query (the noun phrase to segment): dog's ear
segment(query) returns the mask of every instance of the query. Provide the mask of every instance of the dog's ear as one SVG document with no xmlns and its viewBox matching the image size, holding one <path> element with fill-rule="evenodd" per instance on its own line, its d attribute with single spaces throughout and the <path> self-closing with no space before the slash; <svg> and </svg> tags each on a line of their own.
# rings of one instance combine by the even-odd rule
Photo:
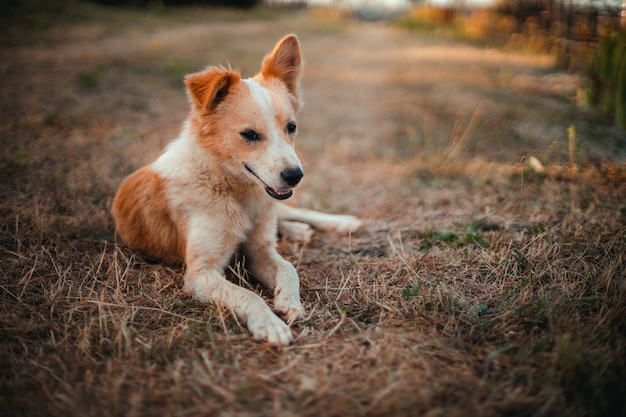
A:
<svg viewBox="0 0 626 417">
<path fill-rule="evenodd" d="M 297 112 L 300 106 L 300 86 L 302 70 L 303 66 L 298 39 L 295 35 L 288 35 L 277 43 L 273 51 L 264 58 L 261 69 L 261 75 L 267 79 L 274 77 L 283 82 L 294 99 L 294 105 Z"/>
<path fill-rule="evenodd" d="M 227 96 L 231 87 L 240 81 L 240 75 L 231 71 L 219 68 L 209 68 L 201 72 L 190 74 L 185 77 L 185 83 L 190 97 L 196 107 L 202 110 L 211 111 Z"/>
</svg>

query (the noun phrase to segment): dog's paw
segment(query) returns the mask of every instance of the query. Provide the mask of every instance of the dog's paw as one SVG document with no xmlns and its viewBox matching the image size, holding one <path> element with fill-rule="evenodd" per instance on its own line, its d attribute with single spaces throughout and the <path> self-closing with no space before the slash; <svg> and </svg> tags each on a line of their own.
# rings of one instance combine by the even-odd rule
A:
<svg viewBox="0 0 626 417">
<path fill-rule="evenodd" d="M 335 228 L 336 231 L 342 233 L 353 233 L 357 231 L 362 226 L 362 221 L 355 217 L 348 215 L 339 215 L 337 221 Z"/>
<path fill-rule="evenodd" d="M 280 221 L 278 225 L 279 229 L 279 233 L 287 240 L 295 243 L 300 243 L 305 244 L 309 243 L 313 235 L 313 231 L 311 227 L 307 224 L 299 222 L 289 221 Z"/>
<path fill-rule="evenodd" d="M 289 296 L 286 291 L 280 291 L 275 294 L 274 303 L 274 311 L 289 324 L 291 324 L 297 320 L 304 318 L 306 314 L 302 306 L 298 295 L 293 295 Z"/>
<path fill-rule="evenodd" d="M 267 313 L 259 314 L 251 314 L 248 319 L 247 324 L 249 330 L 252 334 L 253 338 L 258 341 L 263 341 L 269 344 L 279 346 L 285 346 L 290 344 L 293 340 L 293 336 L 291 330 L 288 325 L 268 309 Z"/>
<path fill-rule="evenodd" d="M 306 314 L 302 306 L 298 305 L 298 306 L 289 307 L 285 307 L 275 306 L 275 312 L 286 321 L 289 325 L 300 319 L 304 318 Z"/>
<path fill-rule="evenodd" d="M 327 231 L 333 231 L 341 233 L 353 233 L 357 231 L 362 226 L 362 221 L 357 218 L 353 216 L 347 215 L 325 215 L 325 217 L 319 221 L 319 223 L 315 225 L 321 229 Z"/>
</svg>

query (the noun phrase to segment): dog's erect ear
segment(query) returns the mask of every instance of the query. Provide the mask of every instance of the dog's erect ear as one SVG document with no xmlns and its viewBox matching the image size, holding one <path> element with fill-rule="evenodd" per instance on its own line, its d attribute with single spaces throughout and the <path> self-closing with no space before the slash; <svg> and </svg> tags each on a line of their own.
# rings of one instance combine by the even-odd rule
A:
<svg viewBox="0 0 626 417">
<path fill-rule="evenodd" d="M 190 74 L 185 77 L 185 83 L 187 87 L 189 95 L 196 107 L 202 110 L 212 111 L 228 94 L 231 87 L 240 81 L 240 75 L 228 70 L 217 68 L 209 68 L 201 72 Z"/>
<path fill-rule="evenodd" d="M 295 99 L 296 110 L 298 110 L 300 103 L 300 85 L 302 69 L 302 62 L 299 43 L 296 35 L 288 35 L 278 42 L 273 51 L 264 58 L 261 69 L 261 75 L 265 78 L 277 78 L 285 84 L 289 92 Z"/>
</svg>

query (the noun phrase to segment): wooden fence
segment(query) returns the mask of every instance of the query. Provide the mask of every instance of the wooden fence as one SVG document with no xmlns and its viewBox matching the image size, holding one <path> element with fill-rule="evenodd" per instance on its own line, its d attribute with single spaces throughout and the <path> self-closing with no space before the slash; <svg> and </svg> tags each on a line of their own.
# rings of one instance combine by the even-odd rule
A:
<svg viewBox="0 0 626 417">
<path fill-rule="evenodd" d="M 530 19 L 535 19 L 541 28 L 558 37 L 576 41 L 595 42 L 609 29 L 617 30 L 626 24 L 626 1 L 612 0 L 599 1 L 583 0 L 504 0 L 499 4 L 505 13 L 514 15 L 522 26 Z"/>
</svg>

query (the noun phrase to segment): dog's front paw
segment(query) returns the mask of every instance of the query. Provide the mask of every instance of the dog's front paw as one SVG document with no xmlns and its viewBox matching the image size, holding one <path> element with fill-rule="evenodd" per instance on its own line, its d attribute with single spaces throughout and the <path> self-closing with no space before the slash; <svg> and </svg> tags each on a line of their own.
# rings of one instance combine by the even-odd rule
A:
<svg viewBox="0 0 626 417">
<path fill-rule="evenodd" d="M 279 315 L 289 324 L 291 324 L 296 321 L 305 317 L 305 311 L 302 306 L 300 302 L 299 298 L 283 298 L 279 292 L 274 300 L 274 308 L 275 312 Z"/>
<path fill-rule="evenodd" d="M 280 315 L 289 325 L 296 321 L 305 317 L 305 310 L 300 306 L 296 307 L 282 307 L 284 308 L 276 307 L 275 309 L 276 313 Z"/>
<path fill-rule="evenodd" d="M 252 334 L 253 338 L 258 341 L 264 341 L 272 345 L 283 346 L 289 345 L 293 339 L 292 333 L 288 325 L 268 309 L 268 311 L 261 314 L 251 314 L 248 319 L 247 324 L 249 330 Z"/>
</svg>

